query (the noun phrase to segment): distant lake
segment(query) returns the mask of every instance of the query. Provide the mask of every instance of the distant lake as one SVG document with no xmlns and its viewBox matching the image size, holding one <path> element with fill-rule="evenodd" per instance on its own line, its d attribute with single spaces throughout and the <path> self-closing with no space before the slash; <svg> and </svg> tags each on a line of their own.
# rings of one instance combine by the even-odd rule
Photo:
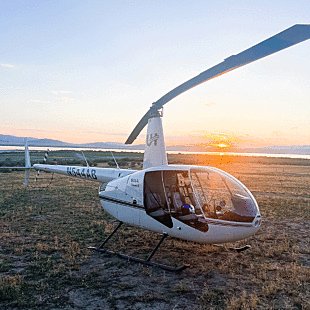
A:
<svg viewBox="0 0 310 310">
<path fill-rule="evenodd" d="M 107 152 L 111 151 L 116 152 L 129 152 L 140 153 L 144 153 L 144 150 L 140 150 L 120 149 L 114 149 L 94 148 L 90 148 L 64 147 L 47 147 L 29 146 L 29 150 L 32 151 L 45 151 L 48 149 L 51 151 L 59 151 L 61 150 L 66 151 L 70 150 L 78 152 L 83 151 L 100 151 Z M 26 147 L 22 146 L 0 146 L 0 152 L 11 151 L 24 151 Z"/>
<path fill-rule="evenodd" d="M 179 151 L 167 151 L 168 154 L 194 154 L 215 155 L 219 155 L 223 156 L 227 155 L 234 156 L 241 156 L 264 157 L 287 158 L 310 159 L 310 155 L 292 154 L 280 154 L 258 153 L 244 153 L 222 152 L 201 152 Z M 29 151 L 45 151 L 48 149 L 51 151 L 68 150 L 72 150 L 77 152 L 86 151 L 97 151 L 110 152 L 108 151 L 117 152 L 127 152 L 144 153 L 144 150 L 139 150 L 117 149 L 112 149 L 90 148 L 73 148 L 67 147 L 69 148 L 63 147 L 29 147 Z M 24 146 L 0 146 L 0 152 L 11 151 L 24 151 Z"/>
</svg>

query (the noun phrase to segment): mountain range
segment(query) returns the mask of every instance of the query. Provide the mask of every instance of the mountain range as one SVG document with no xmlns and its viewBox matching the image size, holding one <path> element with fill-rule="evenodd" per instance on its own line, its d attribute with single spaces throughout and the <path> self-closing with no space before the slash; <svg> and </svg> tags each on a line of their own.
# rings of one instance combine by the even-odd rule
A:
<svg viewBox="0 0 310 310">
<path fill-rule="evenodd" d="M 166 146 L 167 151 L 192 152 L 222 152 L 224 151 L 240 153 L 252 153 L 287 154 L 291 154 L 310 155 L 310 145 L 273 146 L 269 146 L 260 148 L 248 147 L 250 148 L 243 148 L 231 147 L 223 150 L 213 146 L 185 145 Z M 144 150 L 144 144 L 136 145 L 128 145 L 116 142 L 101 142 L 77 144 L 69 143 L 51 139 L 41 139 L 30 137 L 28 141 L 29 146 L 45 147 L 84 148 L 113 149 L 142 150 Z M 24 146 L 24 137 L 20 137 L 9 135 L 4 135 L 0 134 L 0 146 Z"/>
<path fill-rule="evenodd" d="M 89 143 L 77 144 L 65 142 L 57 140 L 49 139 L 40 139 L 31 137 L 27 137 L 29 146 L 45 147 L 53 147 L 76 148 L 92 148 L 115 149 L 121 149 L 144 150 L 144 145 L 126 145 L 121 143 L 115 142 L 101 142 Z M 4 135 L 0 134 L 0 146 L 23 146 L 25 143 L 25 137 L 18 137 L 10 135 Z"/>
</svg>

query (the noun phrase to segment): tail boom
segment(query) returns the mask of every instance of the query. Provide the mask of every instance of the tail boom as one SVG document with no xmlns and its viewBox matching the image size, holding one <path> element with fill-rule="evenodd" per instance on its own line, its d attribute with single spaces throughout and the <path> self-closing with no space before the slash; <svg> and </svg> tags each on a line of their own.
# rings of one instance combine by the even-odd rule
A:
<svg viewBox="0 0 310 310">
<path fill-rule="evenodd" d="M 71 166 L 53 165 L 35 164 L 33 167 L 42 171 L 56 173 L 85 180 L 98 182 L 105 183 L 121 177 L 124 177 L 137 171 L 135 170 L 122 169 L 108 168 L 87 167 L 79 166 Z"/>
</svg>

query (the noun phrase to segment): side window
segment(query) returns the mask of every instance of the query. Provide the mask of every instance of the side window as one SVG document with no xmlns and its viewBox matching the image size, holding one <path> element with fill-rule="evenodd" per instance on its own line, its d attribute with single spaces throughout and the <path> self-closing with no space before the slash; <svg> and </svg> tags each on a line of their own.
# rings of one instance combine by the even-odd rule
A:
<svg viewBox="0 0 310 310">
<path fill-rule="evenodd" d="M 207 218 L 213 218 L 226 221 L 245 222 L 252 222 L 254 219 L 258 211 L 256 203 L 252 199 L 244 188 L 234 180 L 222 173 L 222 172 L 207 168 L 201 169 L 192 168 L 191 171 L 191 178 L 198 202 Z"/>
<path fill-rule="evenodd" d="M 154 171 L 152 172 L 146 172 L 144 180 L 144 203 L 145 209 L 147 214 L 166 226 L 172 229 L 173 225 L 172 220 L 168 210 L 167 202 L 165 196 L 162 180 L 162 171 Z"/>
</svg>

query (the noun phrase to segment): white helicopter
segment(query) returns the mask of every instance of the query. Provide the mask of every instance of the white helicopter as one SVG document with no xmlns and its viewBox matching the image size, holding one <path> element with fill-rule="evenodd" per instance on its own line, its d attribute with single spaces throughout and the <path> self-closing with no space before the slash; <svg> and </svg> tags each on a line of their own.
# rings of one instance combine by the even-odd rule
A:
<svg viewBox="0 0 310 310">
<path fill-rule="evenodd" d="M 261 225 L 262 219 L 256 200 L 248 189 L 238 180 L 229 174 L 219 169 L 210 167 L 186 165 L 168 165 L 161 118 L 163 105 L 180 94 L 206 81 L 310 38 L 310 25 L 295 25 L 236 55 L 230 56 L 222 62 L 177 87 L 156 101 L 140 121 L 125 143 L 130 145 L 136 138 L 144 127 L 148 124 L 143 166 L 142 171 L 116 168 L 105 168 L 70 166 L 36 164 L 32 167 L 40 170 L 63 174 L 69 176 L 102 183 L 99 190 L 99 196 L 103 209 L 120 221 L 115 229 L 99 247 L 90 249 L 115 254 L 128 259 L 149 265 L 155 265 L 167 270 L 179 271 L 189 266 L 187 264 L 176 268 L 149 262 L 164 239 L 168 236 L 201 243 L 216 244 L 226 243 L 241 240 L 255 234 Z M 103 248 L 106 243 L 123 223 L 133 225 L 162 234 L 162 238 L 147 259 L 143 260 L 122 254 L 112 252 Z M 26 175 L 25 186 L 28 181 L 30 164 L 28 147 L 26 143 Z M 235 250 L 242 251 L 250 247 L 246 246 Z"/>
</svg>

